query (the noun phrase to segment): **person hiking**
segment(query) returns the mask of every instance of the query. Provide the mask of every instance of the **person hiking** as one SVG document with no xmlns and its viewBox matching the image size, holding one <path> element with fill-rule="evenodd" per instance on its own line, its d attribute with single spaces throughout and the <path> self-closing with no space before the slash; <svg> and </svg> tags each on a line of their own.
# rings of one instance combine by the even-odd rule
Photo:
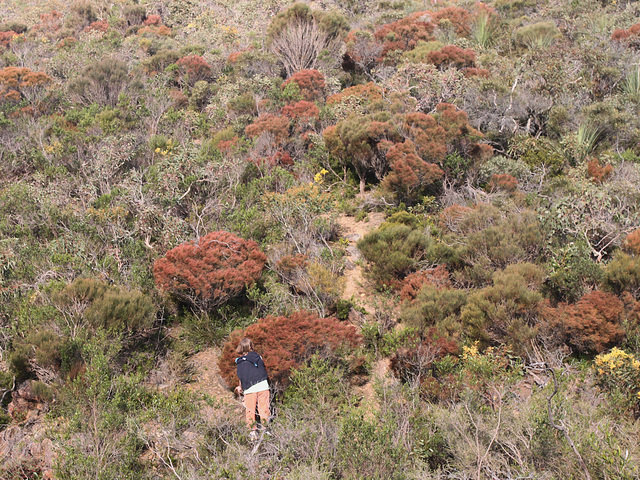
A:
<svg viewBox="0 0 640 480">
<path fill-rule="evenodd" d="M 254 440 L 258 437 L 257 432 L 256 417 L 255 413 L 257 405 L 262 427 L 268 433 L 267 425 L 270 414 L 270 394 L 268 376 L 262 357 L 254 350 L 254 344 L 250 338 L 245 337 L 240 342 L 236 350 L 239 357 L 235 359 L 237 374 L 241 384 L 234 390 L 239 394 L 244 394 L 244 402 L 247 426 L 251 429 L 250 434 L 251 439 Z"/>
</svg>

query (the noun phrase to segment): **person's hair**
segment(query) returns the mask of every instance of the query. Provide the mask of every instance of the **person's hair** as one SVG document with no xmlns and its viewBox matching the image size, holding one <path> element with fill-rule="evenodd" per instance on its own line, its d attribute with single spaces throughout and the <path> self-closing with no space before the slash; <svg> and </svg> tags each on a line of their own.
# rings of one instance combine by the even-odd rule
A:
<svg viewBox="0 0 640 480">
<path fill-rule="evenodd" d="M 247 337 L 246 337 L 241 340 L 236 349 L 236 353 L 242 355 L 254 350 L 254 345 L 251 339 Z"/>
</svg>

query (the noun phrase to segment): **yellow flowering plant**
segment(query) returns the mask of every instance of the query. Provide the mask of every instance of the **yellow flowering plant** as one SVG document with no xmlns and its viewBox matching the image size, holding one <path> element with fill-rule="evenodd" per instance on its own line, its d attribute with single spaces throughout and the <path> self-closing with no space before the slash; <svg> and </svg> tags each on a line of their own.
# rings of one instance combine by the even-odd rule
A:
<svg viewBox="0 0 640 480">
<path fill-rule="evenodd" d="M 627 393 L 627 398 L 633 401 L 640 401 L 640 362 L 633 353 L 628 353 L 621 349 L 614 347 L 611 351 L 599 355 L 595 358 L 594 365 L 594 369 L 598 384 L 602 387 L 612 390 L 620 390 Z"/>
</svg>

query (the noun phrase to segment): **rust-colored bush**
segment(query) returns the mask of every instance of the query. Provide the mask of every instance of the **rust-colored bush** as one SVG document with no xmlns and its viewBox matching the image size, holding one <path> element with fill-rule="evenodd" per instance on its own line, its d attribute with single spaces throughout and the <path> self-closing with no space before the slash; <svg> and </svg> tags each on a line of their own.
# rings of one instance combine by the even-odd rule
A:
<svg viewBox="0 0 640 480">
<path fill-rule="evenodd" d="M 447 288 L 451 288 L 451 281 L 448 271 L 444 265 L 440 265 L 434 268 L 418 271 L 410 274 L 402 281 L 402 285 L 400 291 L 400 299 L 410 301 L 415 299 L 422 288 L 426 285 L 432 286 L 437 289 Z"/>
<path fill-rule="evenodd" d="M 611 174 L 613 170 L 613 166 L 609 164 L 602 166 L 598 159 L 593 159 L 588 162 L 587 169 L 587 176 L 595 183 L 600 184 L 604 182 Z"/>
<path fill-rule="evenodd" d="M 35 89 L 43 88 L 52 82 L 52 78 L 43 72 L 35 72 L 25 67 L 7 67 L 0 70 L 0 102 L 5 101 L 17 102 L 21 100 L 25 94 L 32 92 Z"/>
<path fill-rule="evenodd" d="M 271 381 L 280 390 L 286 389 L 292 369 L 302 365 L 315 354 L 328 359 L 338 359 L 361 343 L 361 337 L 353 326 L 332 318 L 320 318 L 316 314 L 306 311 L 300 311 L 287 316 L 271 316 L 261 319 L 244 330 L 237 330 L 232 333 L 228 342 L 224 345 L 218 365 L 222 376 L 229 388 L 234 388 L 238 383 L 234 360 L 237 356 L 235 351 L 240 339 L 246 336 L 253 340 L 257 352 L 262 355 Z"/>
<path fill-rule="evenodd" d="M 252 157 L 248 160 L 259 167 L 265 167 L 272 168 L 277 166 L 281 167 L 286 168 L 290 167 L 294 165 L 294 161 L 290 154 L 282 150 L 278 150 L 275 154 L 262 157 Z"/>
<path fill-rule="evenodd" d="M 242 239 L 231 233 L 223 231 L 214 231 L 196 241 L 181 245 L 168 251 L 164 257 L 155 261 L 153 268 L 154 279 L 159 289 L 169 293 L 190 306 L 203 311 L 210 311 L 241 293 L 247 286 L 251 286 L 260 276 L 266 262 L 266 256 L 260 250 L 256 242 Z"/>
<path fill-rule="evenodd" d="M 6 32 L 0 32 L 0 46 L 3 47 L 7 47 L 10 43 L 13 38 L 13 37 L 17 35 L 16 32 L 12 31 L 8 31 Z"/>
<path fill-rule="evenodd" d="M 640 47 L 640 23 L 632 25 L 629 29 L 616 29 L 613 33 L 611 39 L 625 44 L 629 46 L 636 47 Z"/>
<path fill-rule="evenodd" d="M 326 85 L 325 82 L 324 75 L 317 70 L 312 69 L 310 70 L 302 70 L 297 72 L 284 82 L 282 86 L 283 90 L 289 83 L 295 83 L 299 88 L 301 94 L 304 100 L 311 101 L 319 100 L 324 97 Z"/>
<path fill-rule="evenodd" d="M 461 69 L 462 68 L 466 68 L 475 67 L 475 52 L 471 49 L 464 49 L 454 45 L 446 45 L 440 49 L 429 52 L 427 55 L 429 62 L 434 64 L 437 67 L 443 70 L 453 67 Z"/>
<path fill-rule="evenodd" d="M 396 50 L 407 51 L 416 47 L 419 40 L 430 41 L 434 39 L 433 33 L 434 25 L 429 20 L 429 16 L 428 12 L 417 12 L 403 19 L 384 25 L 374 33 L 375 39 L 384 46 L 379 59 L 381 61 L 391 52 Z"/>
<path fill-rule="evenodd" d="M 463 37 L 468 36 L 471 32 L 472 14 L 463 8 L 455 6 L 450 6 L 431 14 L 432 22 L 442 27 L 448 24 L 454 28 L 457 35 Z"/>
<path fill-rule="evenodd" d="M 272 135 L 277 143 L 283 143 L 289 136 L 289 119 L 285 117 L 272 114 L 266 114 L 259 117 L 253 124 L 249 125 L 244 129 L 247 136 L 254 138 L 259 136 L 266 132 Z"/>
<path fill-rule="evenodd" d="M 498 190 L 502 190 L 508 192 L 514 192 L 518 186 L 518 182 L 516 178 L 511 175 L 507 174 L 493 174 L 489 182 L 488 187 L 490 191 Z"/>
<path fill-rule="evenodd" d="M 154 14 L 152 14 L 147 16 L 147 18 L 142 23 L 146 26 L 153 25 L 157 26 L 162 24 L 162 20 L 160 15 Z"/>
<path fill-rule="evenodd" d="M 468 78 L 473 77 L 485 78 L 489 78 L 490 74 L 490 71 L 486 69 L 474 67 L 467 67 L 462 69 L 464 76 Z"/>
<path fill-rule="evenodd" d="M 86 32 L 91 32 L 91 31 L 104 33 L 104 32 L 108 31 L 109 27 L 108 21 L 104 20 L 99 20 L 92 23 L 83 29 Z"/>
<path fill-rule="evenodd" d="M 624 338 L 624 331 L 621 325 L 621 319 L 624 309 L 623 303 L 616 295 L 599 291 L 594 291 L 585 295 L 575 304 L 560 303 L 554 308 L 547 301 L 540 310 L 543 326 L 549 333 L 579 352 L 586 353 L 598 353 L 619 343 Z"/>
<path fill-rule="evenodd" d="M 282 113 L 285 117 L 298 120 L 304 121 L 308 121 L 314 118 L 318 118 L 319 114 L 319 109 L 314 102 L 302 100 L 291 105 L 287 105 L 282 109 Z"/>
<path fill-rule="evenodd" d="M 203 80 L 207 81 L 212 78 L 213 70 L 211 66 L 202 56 L 196 55 L 189 55 L 179 59 L 176 63 L 180 69 L 180 78 L 190 85 L 194 85 L 197 82 Z"/>
<path fill-rule="evenodd" d="M 391 171 L 384 179 L 383 184 L 385 188 L 394 192 L 402 201 L 412 202 L 417 194 L 422 192 L 434 182 L 442 177 L 444 173 L 438 165 L 424 161 L 417 153 L 415 145 L 412 141 L 406 140 L 402 143 L 396 143 L 387 151 L 387 160 L 390 165 Z"/>
<path fill-rule="evenodd" d="M 635 230 L 628 234 L 624 241 L 623 247 L 631 253 L 636 255 L 640 255 L 640 228 Z"/>
</svg>

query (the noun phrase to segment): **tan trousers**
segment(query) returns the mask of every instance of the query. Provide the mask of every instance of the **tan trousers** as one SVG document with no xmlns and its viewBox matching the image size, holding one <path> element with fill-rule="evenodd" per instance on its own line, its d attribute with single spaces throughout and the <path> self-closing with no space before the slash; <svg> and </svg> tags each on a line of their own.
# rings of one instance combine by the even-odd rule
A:
<svg viewBox="0 0 640 480">
<path fill-rule="evenodd" d="M 265 426 L 268 422 L 270 414 L 269 406 L 270 402 L 270 391 L 268 390 L 258 392 L 245 394 L 244 399 L 244 404 L 246 412 L 246 422 L 249 428 L 255 428 L 255 417 L 256 405 L 257 403 L 258 411 L 262 425 Z"/>
</svg>

